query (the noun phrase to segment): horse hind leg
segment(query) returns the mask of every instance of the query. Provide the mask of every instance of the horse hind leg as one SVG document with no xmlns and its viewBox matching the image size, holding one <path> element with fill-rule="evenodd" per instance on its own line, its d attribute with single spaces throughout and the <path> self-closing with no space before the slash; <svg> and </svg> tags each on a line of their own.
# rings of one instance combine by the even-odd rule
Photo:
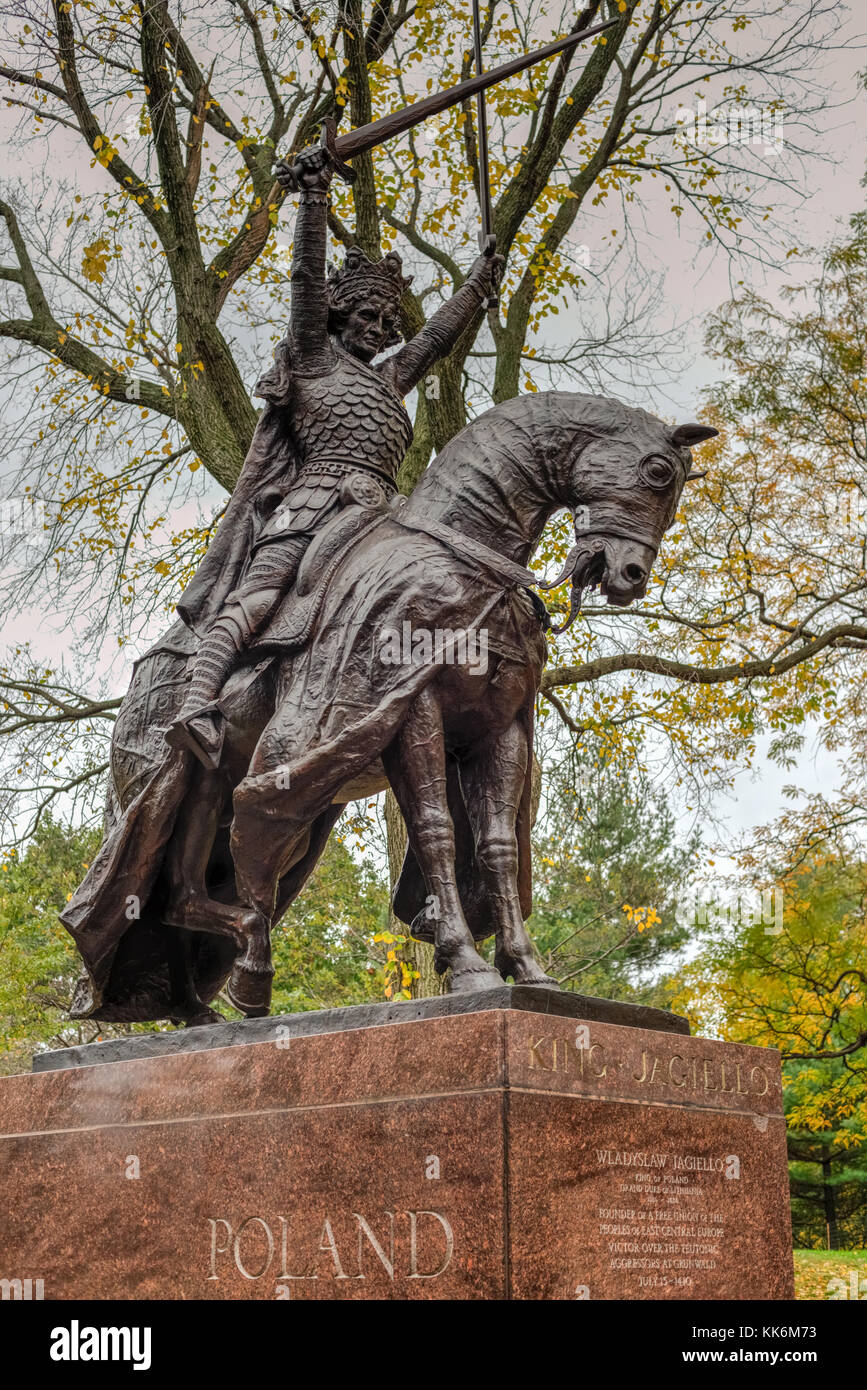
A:
<svg viewBox="0 0 867 1390">
<path fill-rule="evenodd" d="M 171 997 L 168 1013 L 171 1023 L 192 1027 L 225 1022 L 224 1016 L 209 1006 L 199 997 L 194 978 L 192 955 L 192 938 L 189 932 L 176 930 L 169 933 L 167 944 L 167 951 Z"/>
<path fill-rule="evenodd" d="M 189 932 L 200 932 L 228 937 L 234 941 L 238 955 L 249 954 L 251 940 L 259 940 L 262 925 L 259 913 L 239 905 L 220 902 L 210 895 L 207 884 L 207 871 L 213 851 L 226 791 L 223 774 L 199 768 L 194 776 L 189 795 L 178 817 L 165 857 L 169 888 L 168 899 L 162 915 L 171 936 L 187 942 L 184 964 L 179 966 L 174 945 L 170 948 L 173 991 L 179 1001 L 179 1017 L 193 1010 L 197 1022 L 222 1021 L 221 1016 L 208 1008 L 195 994 L 190 961 Z M 242 1012 L 250 1012 L 241 999 L 234 997 L 230 988 L 229 997 Z M 255 1012 L 266 1012 L 257 1001 L 250 1001 Z"/>
<path fill-rule="evenodd" d="M 383 756 L 384 766 L 407 826 L 409 838 L 434 906 L 435 969 L 441 974 L 451 968 L 450 992 L 469 992 L 497 987 L 502 983 L 496 971 L 478 954 L 461 905 L 455 871 L 455 833 L 447 798 L 447 777 L 441 709 L 435 690 L 430 685 L 413 701 L 401 730 Z"/>
<path fill-rule="evenodd" d="M 531 942 L 524 924 L 518 893 L 518 845 L 516 831 L 517 815 L 528 766 L 529 752 L 526 734 L 518 722 L 514 722 L 501 736 L 484 745 L 480 751 L 461 764 L 461 784 L 475 842 L 477 864 L 484 878 L 496 934 L 495 965 L 504 979 L 511 976 L 515 984 L 529 984 L 558 989 L 557 982 L 547 976 L 535 958 Z"/>
</svg>

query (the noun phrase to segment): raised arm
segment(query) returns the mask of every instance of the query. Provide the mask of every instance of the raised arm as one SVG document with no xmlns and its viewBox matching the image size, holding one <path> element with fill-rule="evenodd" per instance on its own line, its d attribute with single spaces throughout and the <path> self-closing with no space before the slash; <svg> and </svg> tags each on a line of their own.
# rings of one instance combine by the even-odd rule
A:
<svg viewBox="0 0 867 1390">
<path fill-rule="evenodd" d="M 384 363 L 400 396 L 408 394 L 428 372 L 435 362 L 448 354 L 466 329 L 483 310 L 489 296 L 497 286 L 503 263 L 502 258 L 496 255 L 493 240 L 473 265 L 466 280 L 456 294 L 435 312 L 420 331 L 398 352 Z"/>
<path fill-rule="evenodd" d="M 328 348 L 328 303 L 326 271 L 328 190 L 333 171 L 327 151 L 319 146 L 301 151 L 294 165 L 278 164 L 274 172 L 283 187 L 300 194 L 295 223 L 291 277 L 291 300 L 289 330 L 293 361 L 298 365 L 319 359 Z"/>
</svg>

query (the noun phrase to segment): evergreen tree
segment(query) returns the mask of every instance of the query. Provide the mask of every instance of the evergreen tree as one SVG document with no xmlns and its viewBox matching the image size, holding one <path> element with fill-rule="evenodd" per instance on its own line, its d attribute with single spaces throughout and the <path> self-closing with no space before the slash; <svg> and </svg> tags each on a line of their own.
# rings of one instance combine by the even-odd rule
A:
<svg viewBox="0 0 867 1390">
<path fill-rule="evenodd" d="M 684 945 L 689 930 L 677 921 L 677 904 L 698 847 L 697 836 L 679 843 L 673 814 L 637 780 L 628 785 L 609 763 L 582 764 L 574 760 L 550 774 L 546 811 L 538 825 L 534 846 L 534 910 L 529 929 L 546 967 L 565 988 L 582 993 L 667 1007 L 670 993 L 659 976 L 670 957 Z"/>
</svg>

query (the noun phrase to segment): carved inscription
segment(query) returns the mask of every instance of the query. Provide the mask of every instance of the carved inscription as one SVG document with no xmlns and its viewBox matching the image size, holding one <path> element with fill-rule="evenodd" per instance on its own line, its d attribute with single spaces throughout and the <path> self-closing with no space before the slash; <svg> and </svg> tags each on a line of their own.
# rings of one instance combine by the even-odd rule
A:
<svg viewBox="0 0 867 1390">
<path fill-rule="evenodd" d="M 715 1270 L 723 1254 L 727 1225 L 718 1188 L 713 1196 L 705 1189 L 705 1174 L 737 1184 L 742 1174 L 738 1154 L 714 1155 L 671 1152 L 624 1151 L 599 1148 L 594 1153 L 597 1169 L 620 1169 L 617 1196 L 597 1206 L 596 1215 L 602 1247 L 608 1253 L 608 1268 L 636 1278 L 638 1289 L 648 1293 L 655 1289 L 683 1290 L 686 1295 L 701 1276 Z"/>
<path fill-rule="evenodd" d="M 445 1273 L 454 1259 L 455 1239 L 452 1225 L 442 1212 L 424 1209 L 382 1213 L 370 1221 L 363 1213 L 323 1214 L 313 1223 L 305 1223 L 306 1236 L 299 1233 L 297 1220 L 282 1214 L 267 1218 L 251 1214 L 238 1219 L 208 1218 L 209 1282 L 239 1276 L 248 1281 L 274 1280 L 273 1297 L 288 1300 L 299 1281 L 331 1280 L 339 1282 L 385 1275 L 388 1280 L 435 1280 Z"/>
<path fill-rule="evenodd" d="M 676 1053 L 665 1058 L 645 1049 L 633 1057 L 614 1054 L 608 1046 L 597 1041 L 580 1047 L 568 1037 L 530 1036 L 527 1040 L 529 1069 L 573 1075 L 583 1078 L 610 1078 L 615 1087 L 618 1076 L 625 1072 L 633 1082 L 652 1092 L 663 1088 L 672 1093 L 709 1096 L 714 1093 L 756 1098 L 765 1096 L 771 1087 L 768 1072 L 763 1065 L 727 1061 L 712 1057 L 684 1057 Z"/>
</svg>

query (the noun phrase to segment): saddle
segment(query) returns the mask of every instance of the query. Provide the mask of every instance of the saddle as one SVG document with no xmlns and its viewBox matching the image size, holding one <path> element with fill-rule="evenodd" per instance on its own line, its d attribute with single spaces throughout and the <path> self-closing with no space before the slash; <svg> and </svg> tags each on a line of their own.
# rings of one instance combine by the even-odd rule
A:
<svg viewBox="0 0 867 1390">
<path fill-rule="evenodd" d="M 370 487 L 371 479 L 351 476 L 343 480 L 340 490 L 341 510 L 314 538 L 302 559 L 293 588 L 283 601 L 272 619 L 251 644 L 249 650 L 258 654 L 277 647 L 282 651 L 296 650 L 304 646 L 314 631 L 331 580 L 350 547 L 391 513 L 391 507 L 379 486 Z"/>
</svg>

